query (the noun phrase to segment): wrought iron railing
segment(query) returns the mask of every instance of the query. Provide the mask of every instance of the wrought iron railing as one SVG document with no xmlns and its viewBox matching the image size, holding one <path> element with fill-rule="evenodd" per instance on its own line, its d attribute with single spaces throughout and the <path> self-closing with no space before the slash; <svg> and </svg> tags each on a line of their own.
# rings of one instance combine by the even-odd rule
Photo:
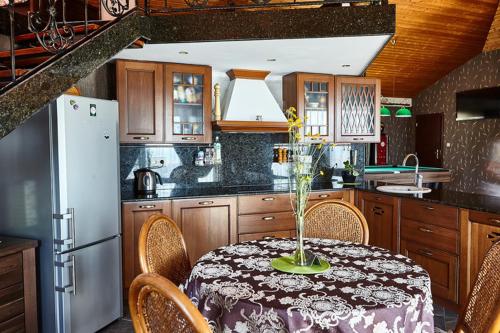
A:
<svg viewBox="0 0 500 333">
<path fill-rule="evenodd" d="M 139 10 L 145 15 L 157 14 L 155 15 L 181 13 L 199 11 L 223 10 L 280 8 L 326 6 L 338 6 L 356 4 L 376 5 L 387 4 L 388 0 L 371 1 L 361 0 L 310 0 L 216 0 L 184 0 L 184 5 L 180 5 L 178 0 L 171 3 L 167 0 L 163 0 L 160 5 L 154 0 L 142 0 L 135 8 L 131 8 L 129 0 L 97 0 L 99 5 L 109 16 L 112 20 L 123 16 L 128 10 Z M 67 51 L 75 42 L 75 24 L 84 24 L 83 39 L 89 38 L 91 34 L 88 28 L 93 21 L 88 17 L 89 0 L 83 0 L 83 19 L 77 22 L 66 20 L 67 8 L 66 0 L 38 0 L 38 6 L 30 6 L 31 10 L 28 14 L 28 30 L 34 34 L 39 45 L 49 53 L 57 56 Z M 9 16 L 10 71 L 11 75 L 10 83 L 3 87 L 0 86 L 0 94 L 14 84 L 18 78 L 16 70 L 16 60 L 15 3 L 19 0 L 0 0 L 0 7 L 6 3 Z M 72 10 L 77 5 L 75 1 L 71 2 Z M 41 1 L 47 1 L 42 7 Z"/>
</svg>

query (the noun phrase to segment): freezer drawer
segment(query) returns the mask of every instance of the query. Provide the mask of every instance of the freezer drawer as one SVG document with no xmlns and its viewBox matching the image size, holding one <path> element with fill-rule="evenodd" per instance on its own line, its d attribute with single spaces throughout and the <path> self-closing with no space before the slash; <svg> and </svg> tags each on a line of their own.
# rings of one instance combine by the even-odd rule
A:
<svg viewBox="0 0 500 333">
<path fill-rule="evenodd" d="M 121 243 L 121 237 L 116 237 L 109 240 L 70 252 L 56 256 L 55 268 L 56 282 L 55 288 L 58 330 L 59 333 L 87 333 L 96 331 L 122 316 L 121 269 L 121 257 L 120 253 Z"/>
</svg>

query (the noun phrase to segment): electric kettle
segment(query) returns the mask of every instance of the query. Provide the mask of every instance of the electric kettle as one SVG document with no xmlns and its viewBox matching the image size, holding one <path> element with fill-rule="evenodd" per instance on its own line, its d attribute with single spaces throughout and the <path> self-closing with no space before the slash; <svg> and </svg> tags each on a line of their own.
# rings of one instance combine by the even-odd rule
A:
<svg viewBox="0 0 500 333">
<path fill-rule="evenodd" d="M 135 181 L 135 189 L 136 193 L 143 194 L 148 194 L 155 193 L 156 189 L 156 185 L 158 181 L 161 185 L 163 184 L 161 178 L 160 174 L 148 168 L 142 168 L 134 171 Z"/>
</svg>

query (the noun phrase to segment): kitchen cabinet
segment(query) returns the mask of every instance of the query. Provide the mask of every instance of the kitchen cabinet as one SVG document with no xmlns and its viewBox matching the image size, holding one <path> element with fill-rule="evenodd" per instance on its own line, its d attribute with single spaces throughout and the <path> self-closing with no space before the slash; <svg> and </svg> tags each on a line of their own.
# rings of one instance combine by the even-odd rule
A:
<svg viewBox="0 0 500 333">
<path fill-rule="evenodd" d="M 369 244 L 372 245 L 388 249 L 396 252 L 398 249 L 398 207 L 399 201 L 396 197 L 360 191 L 358 194 L 358 207 L 366 218 L 369 229 Z"/>
<path fill-rule="evenodd" d="M 443 304 L 458 308 L 459 298 L 459 272 L 460 250 L 461 246 L 458 213 L 458 208 L 411 199 L 401 199 L 401 238 L 400 245 L 401 253 L 409 257 L 429 272 L 431 280 L 431 289 L 434 297 Z"/>
<path fill-rule="evenodd" d="M 126 299 L 128 293 L 128 289 L 133 279 L 141 273 L 138 251 L 138 242 L 140 231 L 143 225 L 152 214 L 163 214 L 171 217 L 171 200 L 160 200 L 158 201 L 126 202 L 122 204 L 122 258 L 123 266 L 122 268 L 124 295 Z"/>
<path fill-rule="evenodd" d="M 0 332 L 22 332 L 33 333 L 38 332 L 37 298 L 36 283 L 36 266 L 35 249 L 38 245 L 38 241 L 34 240 L 0 237 Z"/>
<path fill-rule="evenodd" d="M 212 83 L 211 72 L 211 67 L 207 66 L 203 66 L 179 64 L 167 64 L 165 68 L 165 92 L 166 124 L 166 142 L 175 143 L 212 143 L 211 126 L 211 87 Z"/>
<path fill-rule="evenodd" d="M 379 79 L 360 77 L 335 77 L 335 142 L 341 143 L 380 142 L 380 107 L 381 85 Z"/>
<path fill-rule="evenodd" d="M 212 71 L 210 66 L 147 62 L 117 60 L 117 91 L 120 113 L 120 143 L 208 143 L 212 142 L 211 119 L 211 97 Z"/>
<path fill-rule="evenodd" d="M 469 211 L 470 231 L 470 273 L 469 282 L 474 283 L 483 260 L 490 247 L 497 241 L 500 241 L 500 215 L 497 215 L 489 213 L 474 211 Z"/>
<path fill-rule="evenodd" d="M 334 87 L 335 83 L 334 76 L 327 74 L 292 73 L 283 77 L 283 101 L 285 110 L 291 107 L 295 107 L 300 118 L 304 121 L 304 125 L 301 130 L 301 134 L 305 141 L 319 141 L 324 139 L 329 142 L 333 142 L 334 138 Z M 307 135 L 320 135 L 319 139 L 307 138 Z"/>
<path fill-rule="evenodd" d="M 173 218 L 181 229 L 186 245 L 189 258 L 192 266 L 203 255 L 219 247 L 231 244 L 237 242 L 237 200 L 233 197 L 214 197 L 212 198 L 202 198 L 173 200 L 172 207 Z"/>
<path fill-rule="evenodd" d="M 163 74 L 163 64 L 148 62 L 126 61 L 118 60 L 116 64 L 117 80 L 117 96 L 119 104 L 119 116 L 120 138 L 120 143 L 160 143 L 164 142 L 164 125 Z"/>
</svg>

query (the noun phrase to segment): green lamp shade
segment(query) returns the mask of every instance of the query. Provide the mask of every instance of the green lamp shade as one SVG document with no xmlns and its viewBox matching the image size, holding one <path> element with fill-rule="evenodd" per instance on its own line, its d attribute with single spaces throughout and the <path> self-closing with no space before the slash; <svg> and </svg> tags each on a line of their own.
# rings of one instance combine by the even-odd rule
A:
<svg viewBox="0 0 500 333">
<path fill-rule="evenodd" d="M 410 110 L 405 107 L 403 107 L 398 110 L 397 111 L 395 116 L 400 118 L 411 117 L 412 117 L 412 114 Z"/>
<path fill-rule="evenodd" d="M 390 111 L 386 106 L 382 106 L 381 110 L 380 111 L 380 116 L 383 117 L 389 117 L 391 116 L 391 112 Z"/>
</svg>

